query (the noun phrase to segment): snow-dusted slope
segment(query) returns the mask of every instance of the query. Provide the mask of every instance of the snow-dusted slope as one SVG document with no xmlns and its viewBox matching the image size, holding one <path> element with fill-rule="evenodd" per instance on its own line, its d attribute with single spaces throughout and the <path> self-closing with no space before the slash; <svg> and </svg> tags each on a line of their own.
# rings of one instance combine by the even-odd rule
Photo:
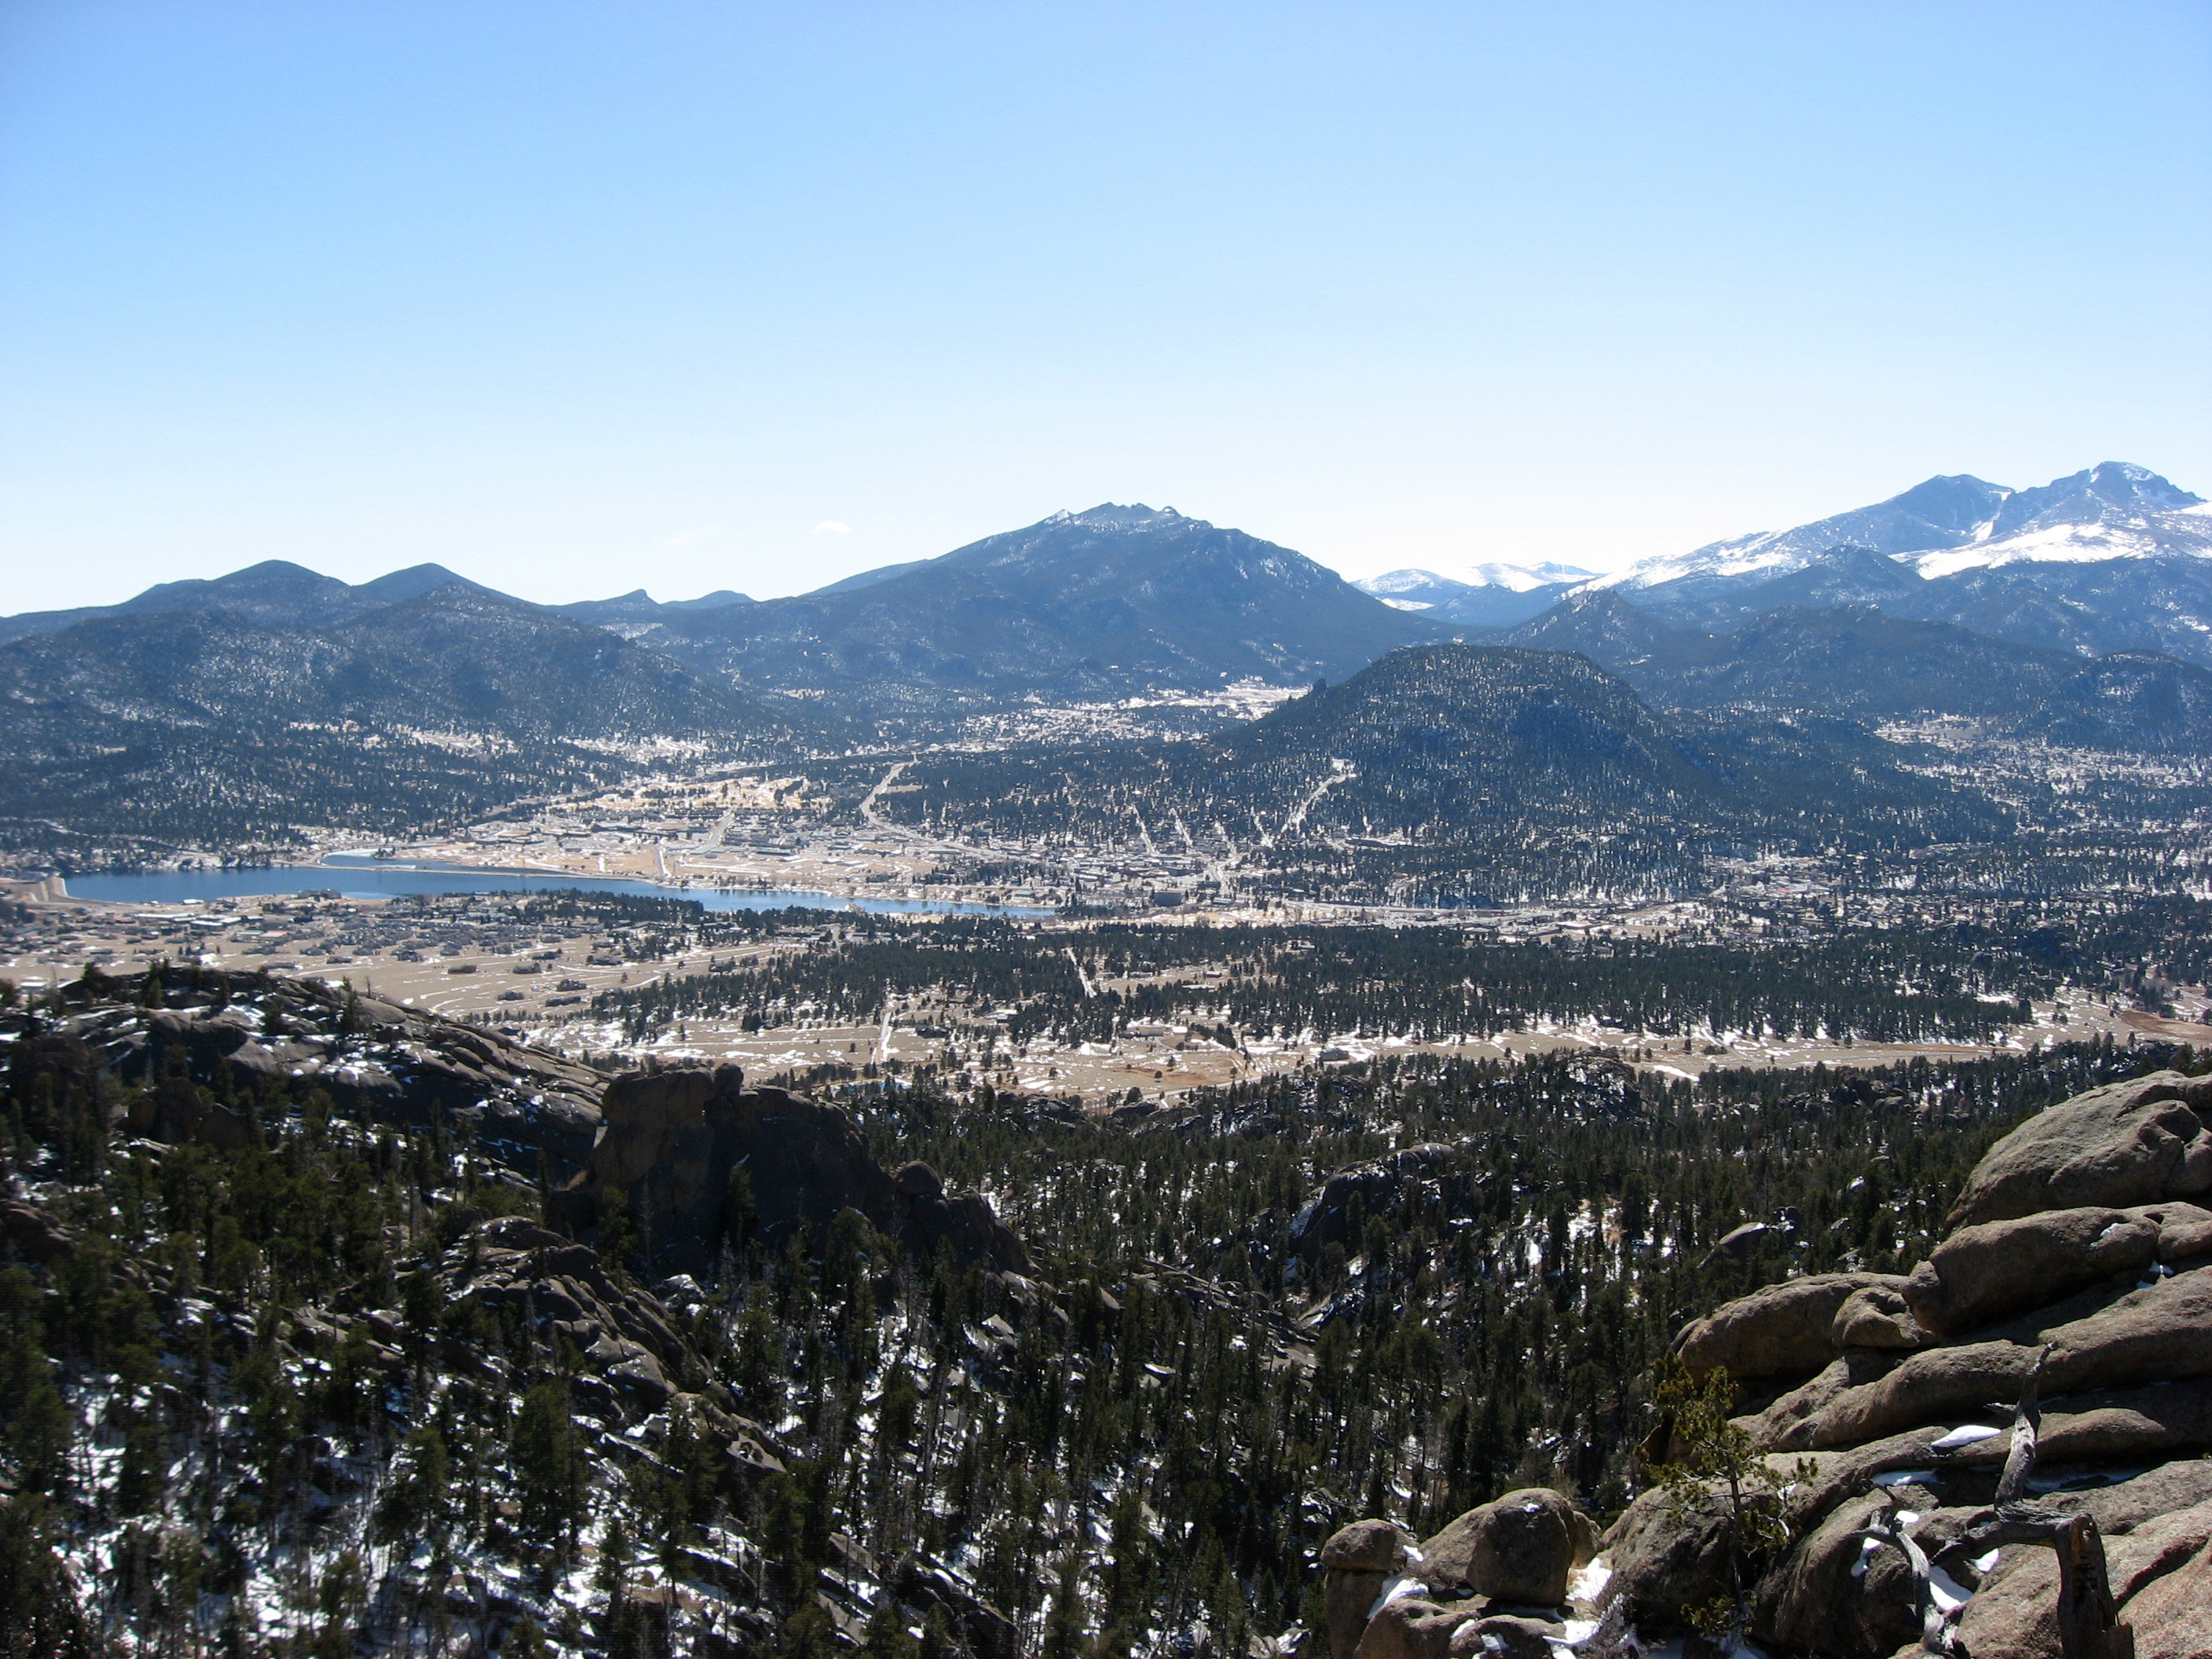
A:
<svg viewBox="0 0 2212 1659">
<path fill-rule="evenodd" d="M 1395 570 L 1354 585 L 1395 609 L 1425 613 L 1432 620 L 1484 628 L 1508 627 L 1539 612 L 1575 586 L 1589 580 L 1593 572 L 1552 561 L 1523 566 L 1495 562 L 1468 566 L 1464 580 L 1414 568 Z"/>
<path fill-rule="evenodd" d="M 1450 592 L 1466 589 L 1498 588 L 1517 593 L 1557 585 L 1587 581 L 1595 574 L 1586 568 L 1547 560 L 1527 566 L 1492 561 L 1467 567 L 1462 574 L 1452 577 L 1421 568 L 1398 569 L 1355 583 L 1359 588 L 1400 609 L 1424 609 L 1435 603 L 1437 590 Z"/>
<path fill-rule="evenodd" d="M 2014 490 L 1966 475 L 1935 477 L 1888 501 L 1779 532 L 1759 532 L 1711 544 L 1688 553 L 1644 561 L 1624 571 L 1601 578 L 1589 586 L 1643 588 L 1687 579 L 1784 574 L 1803 568 L 1828 550 L 1843 545 L 1864 546 L 1890 556 L 1968 544 L 1982 535 Z"/>
<path fill-rule="evenodd" d="M 2141 466 L 2110 461 L 2035 489 L 2017 490 L 1966 475 L 1937 476 L 1888 501 L 1780 532 L 1759 532 L 1708 544 L 1686 554 L 1648 560 L 1585 586 L 1644 590 L 1676 582 L 1775 577 L 1805 568 L 1832 548 L 1861 546 L 1901 560 L 1929 579 L 2021 562 L 2084 562 L 2178 554 L 2212 557 L 2212 514 L 2200 498 Z"/>
<path fill-rule="evenodd" d="M 2086 562 L 2182 554 L 2212 558 L 2212 505 L 2142 467 L 2108 462 L 2099 467 L 2010 497 L 1995 517 L 1984 538 L 1964 546 L 1922 553 L 1911 561 L 1924 578 L 1935 579 L 1975 568 L 1989 568 L 2024 562 Z"/>
</svg>

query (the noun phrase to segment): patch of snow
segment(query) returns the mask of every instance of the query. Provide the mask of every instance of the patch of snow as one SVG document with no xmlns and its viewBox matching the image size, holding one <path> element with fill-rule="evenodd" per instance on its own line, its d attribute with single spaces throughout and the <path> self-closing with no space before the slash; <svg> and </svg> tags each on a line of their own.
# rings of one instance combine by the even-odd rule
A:
<svg viewBox="0 0 2212 1659">
<path fill-rule="evenodd" d="M 1931 1443 L 1930 1449 L 1940 1452 L 1954 1450 L 1997 1437 L 2004 1431 L 1994 1426 L 1970 1424 L 1954 1428 Z"/>
<path fill-rule="evenodd" d="M 1598 1597 L 1609 1582 L 1613 1570 L 1601 1553 L 1572 1575 L 1568 1584 L 1567 1597 L 1571 1601 L 1592 1601 Z"/>
<path fill-rule="evenodd" d="M 1948 1613 L 1965 1604 L 1975 1593 L 1960 1585 L 1942 1566 L 1931 1565 L 1929 1577 L 1931 1595 L 1939 1610 Z"/>
<path fill-rule="evenodd" d="M 1424 1582 L 1401 1574 L 1387 1582 L 1381 1593 L 1369 1608 L 1366 1617 L 1371 1620 L 1381 1609 L 1394 1601 L 1410 1595 L 1427 1594 L 1429 1588 Z"/>
<path fill-rule="evenodd" d="M 1923 578 L 1936 579 L 1969 569 L 1999 568 L 2015 563 L 2054 562 L 2100 562 L 2117 559 L 2137 559 L 2178 552 L 2212 557 L 2212 526 L 2200 507 L 2164 513 L 2130 523 L 2060 524 L 2007 538 L 1907 556 Z"/>
</svg>

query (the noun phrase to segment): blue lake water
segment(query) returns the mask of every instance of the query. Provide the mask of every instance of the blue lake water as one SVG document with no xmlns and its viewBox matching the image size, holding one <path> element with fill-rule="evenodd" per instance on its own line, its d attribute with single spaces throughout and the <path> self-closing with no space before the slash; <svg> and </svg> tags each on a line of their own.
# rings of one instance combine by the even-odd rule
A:
<svg viewBox="0 0 2212 1659">
<path fill-rule="evenodd" d="M 363 856 L 338 855 L 319 866 L 85 874 L 69 878 L 68 892 L 76 898 L 140 902 L 179 902 L 334 890 L 346 898 L 386 898 L 401 895 L 580 890 L 690 901 L 716 912 L 800 908 L 888 914 L 983 915 L 1023 917 L 1048 917 L 1048 908 L 886 898 L 845 898 L 818 892 L 736 890 L 699 886 L 686 888 L 619 878 L 452 867 L 427 864 L 387 865 Z"/>
</svg>

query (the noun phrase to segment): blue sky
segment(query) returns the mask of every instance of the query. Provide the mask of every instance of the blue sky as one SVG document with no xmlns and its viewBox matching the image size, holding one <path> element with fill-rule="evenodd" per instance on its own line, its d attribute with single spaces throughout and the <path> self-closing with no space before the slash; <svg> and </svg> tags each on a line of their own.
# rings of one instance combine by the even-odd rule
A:
<svg viewBox="0 0 2212 1659">
<path fill-rule="evenodd" d="M 2108 458 L 2139 461 L 2212 495 L 2212 9 L 2202 4 L 813 4 L 8 0 L 0 38 L 0 611 L 117 599 L 153 581 L 285 556 L 355 580 L 428 558 L 532 599 L 793 591 L 1106 499 L 1166 504 L 1297 547 L 1350 573 L 1554 556 L 1603 567 L 1862 504 L 1942 471 L 2024 485 Z"/>
</svg>

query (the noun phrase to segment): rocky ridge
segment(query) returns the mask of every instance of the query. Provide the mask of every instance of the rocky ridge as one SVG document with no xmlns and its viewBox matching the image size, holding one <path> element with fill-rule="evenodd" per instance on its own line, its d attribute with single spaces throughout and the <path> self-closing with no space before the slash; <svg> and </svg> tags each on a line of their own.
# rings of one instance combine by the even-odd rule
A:
<svg viewBox="0 0 2212 1659">
<path fill-rule="evenodd" d="M 91 1286 L 96 1328 L 116 1324 L 109 1303 L 200 1365 L 155 1387 L 152 1411 L 204 1421 L 210 1443 L 248 1446 L 312 1425 L 272 1469 L 239 1452 L 138 1477 L 185 1493 L 154 1527 L 105 1527 L 80 1546 L 80 1591 L 119 1571 L 146 1535 L 214 1549 L 231 1619 L 276 1595 L 287 1564 L 244 1544 L 280 1484 L 302 1482 L 357 1543 L 349 1557 L 312 1530 L 291 1534 L 302 1556 L 378 1583 L 374 1601 L 348 1612 L 362 1639 L 431 1622 L 482 1649 L 526 1628 L 602 1645 L 627 1607 L 687 1651 L 729 1656 L 765 1651 L 777 1638 L 775 1553 L 738 1517 L 773 1507 L 806 1464 L 805 1437 L 750 1414 L 732 1382 L 719 1299 L 679 1268 L 731 1252 L 771 1258 L 800 1231 L 885 1286 L 940 1255 L 959 1273 L 972 1266 L 1016 1322 L 1054 1313 L 1057 1292 L 1032 1279 L 1027 1251 L 978 1194 L 949 1191 L 926 1164 L 885 1170 L 841 1110 L 778 1089 L 747 1091 L 736 1067 L 653 1069 L 612 1078 L 487 1030 L 312 981 L 191 968 L 76 981 L 35 1012 L 0 1011 L 7 1096 L 52 1123 L 46 1180 L 12 1179 L 0 1199 L 0 1332 L 19 1323 L 34 1285 Z M 367 1224 L 344 1249 L 369 1269 L 340 1283 L 285 1282 L 272 1266 L 228 1273 L 196 1250 L 118 1251 L 107 1218 L 64 1219 L 76 1181 L 113 1161 L 178 1191 L 222 1168 L 248 1182 L 298 1165 L 304 1194 L 345 1233 L 359 1190 L 330 1154 L 431 1172 L 404 1226 Z M 968 1659 L 1015 1659 L 1014 1628 L 961 1570 L 919 1548 L 882 1559 L 841 1534 L 817 1605 L 840 1642 L 857 1638 L 873 1607 L 906 1607 Z M 714 1492 L 729 1521 L 693 1525 L 663 1553 L 662 1582 L 605 1599 L 595 1628 L 578 1617 L 589 1595 L 561 1569 L 591 1530 L 587 1489 L 609 1483 L 649 1494 L 672 1480 Z M 39 1492 L 75 1484 L 25 1461 L 21 1401 L 0 1407 L 0 1552 L 41 1524 Z M 732 1158 L 760 1176 L 762 1202 L 690 1215 L 665 1201 L 688 1170 L 686 1134 L 709 1119 L 726 1131 L 714 1185 L 726 1197 Z M 66 1409 L 94 1442 L 149 1413 L 137 1372 L 157 1364 L 124 1358 L 70 1392 Z M 427 1474 L 487 1429 L 515 1437 L 504 1468 L 469 1489 Z M 993 1313 L 964 1335 L 979 1367 L 990 1368 L 1015 1326 Z M 140 1595 L 132 1627 L 193 1629 L 190 1613 Z M 611 1179 L 647 1200 L 615 1231 Z M 536 1548 L 546 1565 L 525 1574 L 506 1563 Z M 411 1431 L 399 1447 L 383 1441 L 389 1413 Z M 0 1631 L 19 1607 L 0 1585 Z M 457 1524 L 485 1543 L 454 1549 Z"/>
<path fill-rule="evenodd" d="M 1644 1653 L 1654 1640 L 1746 1640 L 1773 1653 L 1864 1659 L 1927 1652 L 2020 1659 L 2130 1653 L 2136 1659 L 2200 1659 L 2212 1649 L 2212 1079 L 2166 1070 L 2091 1091 L 2045 1110 L 1998 1141 L 1975 1168 L 1951 1212 L 1952 1231 L 1909 1275 L 1841 1272 L 1784 1280 L 1729 1303 L 1679 1333 L 1674 1361 L 1732 1403 L 1733 1480 L 1771 1504 L 1778 1547 L 1753 1547 L 1720 1478 L 1661 1480 L 1636 1498 L 1592 1550 L 1583 1519 L 1552 1491 L 1510 1492 L 1417 1546 L 1389 1522 L 1356 1522 L 1322 1550 L 1332 1659 L 1455 1659 L 1480 1653 Z M 1646 1446 L 1650 1473 L 1686 1460 L 1685 1423 L 1667 1419 Z"/>
</svg>

